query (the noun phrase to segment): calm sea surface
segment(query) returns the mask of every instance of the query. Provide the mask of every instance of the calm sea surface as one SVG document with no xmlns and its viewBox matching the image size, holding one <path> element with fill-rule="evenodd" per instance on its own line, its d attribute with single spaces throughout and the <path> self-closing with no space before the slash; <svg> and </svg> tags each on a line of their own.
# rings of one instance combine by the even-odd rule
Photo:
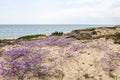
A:
<svg viewBox="0 0 120 80">
<path fill-rule="evenodd" d="M 42 34 L 51 34 L 51 33 L 56 31 L 69 32 L 76 29 L 88 28 L 93 27 L 109 27 L 114 25 L 0 25 L 0 39 L 12 39 L 27 35 Z"/>
</svg>

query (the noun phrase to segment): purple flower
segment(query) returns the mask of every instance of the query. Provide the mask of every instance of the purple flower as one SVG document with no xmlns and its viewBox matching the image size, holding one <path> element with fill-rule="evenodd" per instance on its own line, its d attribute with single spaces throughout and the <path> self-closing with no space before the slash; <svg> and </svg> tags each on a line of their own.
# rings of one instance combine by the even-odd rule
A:
<svg viewBox="0 0 120 80">
<path fill-rule="evenodd" d="M 24 48 L 20 48 L 16 49 L 14 48 L 12 49 L 8 51 L 7 51 L 6 55 L 11 56 L 11 57 L 14 56 L 25 55 L 29 52 L 28 49 Z"/>
<path fill-rule="evenodd" d="M 5 78 L 8 74 L 8 72 L 6 71 L 4 72 L 2 72 L 1 75 L 3 75 Z"/>
<path fill-rule="evenodd" d="M 21 65 L 19 69 L 21 70 L 25 70 L 26 68 L 26 66 L 25 65 Z"/>
<path fill-rule="evenodd" d="M 70 50 L 75 51 L 79 50 L 80 49 L 88 48 L 87 45 L 73 45 L 70 49 Z"/>
</svg>

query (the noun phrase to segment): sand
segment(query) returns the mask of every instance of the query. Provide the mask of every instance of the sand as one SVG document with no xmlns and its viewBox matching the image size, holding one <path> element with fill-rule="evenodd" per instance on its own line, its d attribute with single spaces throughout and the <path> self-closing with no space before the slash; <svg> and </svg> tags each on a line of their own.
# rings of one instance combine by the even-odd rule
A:
<svg viewBox="0 0 120 80">
<path fill-rule="evenodd" d="M 117 63 L 117 69 L 115 71 L 111 72 L 114 77 L 111 77 L 111 76 L 108 71 L 104 71 L 102 67 L 102 65 L 106 66 L 106 63 L 101 62 L 101 58 L 104 57 L 106 50 L 107 52 L 106 46 L 110 48 L 108 49 L 115 52 L 120 52 L 120 45 L 118 44 L 114 44 L 112 39 L 109 39 L 107 40 L 103 38 L 99 39 L 89 40 L 76 40 L 68 47 L 64 47 L 50 46 L 46 46 L 41 49 L 46 49 L 50 51 L 50 53 L 46 53 L 46 61 L 45 59 L 44 64 L 49 66 L 53 68 L 52 69 L 49 74 L 51 76 L 45 76 L 45 77 L 41 79 L 37 78 L 32 78 L 28 80 L 120 80 L 120 63 L 118 60 Z M 71 51 L 70 48 L 74 45 L 87 45 L 87 47 L 80 49 L 79 49 L 76 51 Z M 5 50 L 7 50 L 12 47 L 21 46 L 19 45 L 6 45 L 6 46 L 1 48 L 0 51 Z M 6 78 L 4 79 L 4 78 L 0 76 L 0 80 L 7 80 Z M 3 56 L 2 57 L 1 55 L 0 60 L 3 60 Z M 9 78 L 8 80 L 14 80 L 14 79 Z M 38 48 L 34 48 L 32 49 L 36 49 Z M 29 79 L 24 79 L 27 80 Z M 54 64 L 56 65 L 53 65 Z"/>
</svg>

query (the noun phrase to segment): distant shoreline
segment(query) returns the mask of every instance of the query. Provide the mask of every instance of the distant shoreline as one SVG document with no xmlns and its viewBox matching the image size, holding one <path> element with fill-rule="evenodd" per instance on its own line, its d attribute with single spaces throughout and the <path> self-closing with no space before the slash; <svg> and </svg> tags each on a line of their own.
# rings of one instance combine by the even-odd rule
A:
<svg viewBox="0 0 120 80">
<path fill-rule="evenodd" d="M 23 38 L 30 37 L 32 39 L 33 38 L 37 38 L 43 36 L 50 36 L 53 32 L 54 33 L 53 31 L 51 34 L 36 34 L 26 35 L 16 38 L 10 38 L 6 39 L 8 38 L 4 39 L 0 39 L 1 40 L 5 41 L 3 40 L 8 41 L 14 41 L 21 38 L 22 39 Z M 89 28 L 77 29 L 73 30 L 69 32 L 64 33 L 63 31 L 63 34 L 72 34 L 72 32 L 77 31 L 86 31 L 90 32 L 92 28 L 93 29 L 106 29 L 104 28 L 109 29 L 115 29 L 119 27 L 120 27 L 119 25 L 115 25 L 117 26 L 107 27 L 93 27 Z M 61 32 L 59 31 L 54 31 L 57 32 Z"/>
<path fill-rule="evenodd" d="M 55 33 L 53 32 L 49 34 L 37 34 L 25 35 L 15 38 L 10 38 L 0 39 L 1 40 L 16 40 L 16 39 L 21 37 L 28 36 L 40 35 L 44 35 L 48 36 L 53 33 Z M 105 26 L 101 27 L 89 27 L 92 28 L 96 28 L 94 29 L 103 28 L 113 28 L 118 26 L 120 25 L 116 25 L 114 26 L 110 27 L 112 26 L 108 27 L 103 27 Z M 90 28 L 82 28 L 80 29 L 75 29 L 78 30 L 83 30 L 84 29 L 85 30 Z M 73 30 L 69 32 L 65 32 L 64 35 L 66 33 L 70 33 L 71 32 L 75 30 Z M 59 32 L 60 31 L 55 31 L 55 32 Z"/>
<path fill-rule="evenodd" d="M 53 24 L 49 25 L 44 25 L 44 23 L 42 28 L 42 25 L 37 25 L 36 23 L 36 26 L 32 25 L 25 25 L 25 26 L 21 24 L 20 26 L 16 24 L 16 25 L 3 25 L 5 26 L 0 25 L 1 29 L 0 30 L 0 39 L 3 39 L 1 40 L 6 39 L 16 39 L 23 36 L 32 35 L 42 34 L 49 35 L 53 32 L 57 32 L 55 31 L 67 33 L 72 31 L 75 30 L 80 29 L 93 28 L 91 27 L 95 28 L 104 27 L 108 27 L 117 26 L 115 25 L 88 25 L 82 24 L 84 25 L 74 24 L 65 24 L 67 25 L 62 24 L 60 25 L 56 24 L 52 25 Z M 33 28 L 33 30 L 31 29 L 29 29 L 28 27 Z M 37 30 L 38 27 L 39 30 Z M 6 26 L 6 28 L 4 27 Z M 28 28 L 24 28 L 26 27 Z M 41 27 L 41 31 L 40 29 Z"/>
</svg>

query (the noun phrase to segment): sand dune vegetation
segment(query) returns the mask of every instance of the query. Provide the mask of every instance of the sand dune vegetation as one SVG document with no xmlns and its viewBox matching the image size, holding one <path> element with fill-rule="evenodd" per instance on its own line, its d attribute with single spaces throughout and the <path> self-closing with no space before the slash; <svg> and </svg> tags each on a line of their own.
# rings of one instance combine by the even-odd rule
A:
<svg viewBox="0 0 120 80">
<path fill-rule="evenodd" d="M 94 28 L 86 29 L 74 30 L 71 32 L 67 33 L 57 32 L 53 33 L 50 35 L 43 36 L 35 35 L 35 37 L 26 36 L 13 40 L 0 40 L 0 71 L 1 77 L 0 75 L 0 80 L 120 80 L 120 26 L 117 26 L 113 27 L 106 27 Z"/>
</svg>

